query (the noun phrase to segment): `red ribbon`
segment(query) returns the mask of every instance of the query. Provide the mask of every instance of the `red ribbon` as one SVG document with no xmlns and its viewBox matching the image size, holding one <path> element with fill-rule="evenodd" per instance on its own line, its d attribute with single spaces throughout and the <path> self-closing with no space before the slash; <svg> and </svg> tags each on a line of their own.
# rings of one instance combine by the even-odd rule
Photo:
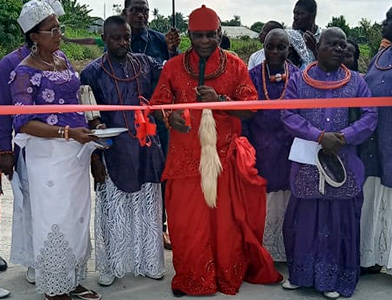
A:
<svg viewBox="0 0 392 300">
<path fill-rule="evenodd" d="M 151 122 L 149 117 L 150 109 L 148 108 L 144 110 L 136 110 L 135 113 L 134 121 L 136 132 L 136 136 L 138 139 L 141 146 L 145 146 L 145 145 L 149 147 L 152 144 L 150 136 L 152 136 L 156 134 L 156 124 L 155 124 Z"/>
<path fill-rule="evenodd" d="M 278 101 L 274 100 L 268 100 L 217 102 L 187 103 L 145 106 L 111 105 L 27 105 L 23 106 L 5 105 L 0 105 L 0 115 L 30 114 L 51 113 L 61 113 L 81 111 L 116 111 L 156 110 L 198 109 L 200 110 L 205 108 L 219 110 L 250 110 L 273 109 L 301 109 L 324 108 L 351 107 L 379 107 L 392 106 L 392 97 L 372 97 L 370 98 L 314 99 L 282 100 Z"/>
<path fill-rule="evenodd" d="M 185 125 L 189 127 L 191 127 L 191 122 L 190 111 L 189 109 L 185 109 L 183 113 L 183 116 L 185 121 Z"/>
</svg>

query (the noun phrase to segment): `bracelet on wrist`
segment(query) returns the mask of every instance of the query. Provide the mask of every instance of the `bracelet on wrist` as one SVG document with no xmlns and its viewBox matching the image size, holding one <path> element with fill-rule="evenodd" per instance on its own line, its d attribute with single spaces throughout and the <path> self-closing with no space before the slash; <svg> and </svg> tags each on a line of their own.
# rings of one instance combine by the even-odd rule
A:
<svg viewBox="0 0 392 300">
<path fill-rule="evenodd" d="M 64 138 L 65 132 L 64 127 L 59 127 L 58 131 L 58 135 L 59 134 L 61 138 Z"/>
<path fill-rule="evenodd" d="M 323 130 L 320 134 L 317 140 L 317 143 L 320 144 L 321 144 L 321 142 L 324 136 L 325 132 L 325 130 Z"/>
<path fill-rule="evenodd" d="M 170 118 L 173 112 L 171 111 L 166 112 L 163 108 L 162 111 L 163 117 L 163 121 L 164 123 L 166 128 L 170 130 L 172 128 L 170 124 Z"/>
<path fill-rule="evenodd" d="M 10 155 L 14 155 L 14 152 L 12 151 L 0 151 L 0 155 L 4 155 L 9 154 Z"/>
<path fill-rule="evenodd" d="M 64 131 L 64 137 L 66 141 L 69 141 L 70 137 L 69 136 L 69 132 L 70 126 L 68 125 L 66 125 Z"/>
</svg>

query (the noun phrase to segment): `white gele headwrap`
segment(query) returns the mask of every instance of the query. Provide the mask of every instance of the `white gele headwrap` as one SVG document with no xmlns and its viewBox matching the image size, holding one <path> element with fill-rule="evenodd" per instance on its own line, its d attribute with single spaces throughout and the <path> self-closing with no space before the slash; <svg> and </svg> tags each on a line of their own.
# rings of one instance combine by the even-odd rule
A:
<svg viewBox="0 0 392 300">
<path fill-rule="evenodd" d="M 46 2 L 50 4 L 54 11 L 57 16 L 61 16 L 65 14 L 64 8 L 63 7 L 61 3 L 61 1 L 57 0 L 40 0 Z"/>
<path fill-rule="evenodd" d="M 201 185 L 205 200 L 208 206 L 212 208 L 216 207 L 217 190 L 218 182 L 218 178 L 222 170 L 222 166 L 219 157 L 216 147 L 217 137 L 216 123 L 211 110 L 209 109 L 203 109 L 199 130 L 199 138 L 201 146 L 201 156 L 199 168 L 201 176 Z"/>
<path fill-rule="evenodd" d="M 18 19 L 17 20 L 24 33 L 26 33 L 48 17 L 54 14 L 56 14 L 54 10 L 50 4 L 46 1 L 36 0 L 31 0 L 23 5 L 22 10 Z"/>
</svg>

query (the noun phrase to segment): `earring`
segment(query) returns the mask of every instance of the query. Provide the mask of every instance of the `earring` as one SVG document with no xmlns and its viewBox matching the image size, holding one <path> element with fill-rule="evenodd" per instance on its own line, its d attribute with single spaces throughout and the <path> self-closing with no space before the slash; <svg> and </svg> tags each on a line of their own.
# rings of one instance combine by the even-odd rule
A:
<svg viewBox="0 0 392 300">
<path fill-rule="evenodd" d="M 38 47 L 36 42 L 35 41 L 31 48 L 31 53 L 34 55 L 38 53 Z"/>
</svg>

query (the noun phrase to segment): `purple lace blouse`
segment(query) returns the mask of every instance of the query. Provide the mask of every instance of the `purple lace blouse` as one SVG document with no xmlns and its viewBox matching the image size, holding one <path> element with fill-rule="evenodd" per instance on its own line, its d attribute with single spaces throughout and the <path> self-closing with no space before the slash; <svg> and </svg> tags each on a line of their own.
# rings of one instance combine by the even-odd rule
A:
<svg viewBox="0 0 392 300">
<path fill-rule="evenodd" d="M 80 81 L 77 72 L 74 71 L 68 59 L 62 56 L 66 61 L 68 69 L 63 71 L 44 71 L 20 64 L 10 75 L 11 94 L 14 105 L 49 105 L 78 104 Z M 73 128 L 78 127 L 87 127 L 87 123 L 83 112 L 75 112 L 71 113 L 53 113 L 16 115 L 14 118 L 14 127 L 17 132 L 31 120 L 37 120 L 49 125 L 64 126 L 68 125 Z"/>
</svg>

